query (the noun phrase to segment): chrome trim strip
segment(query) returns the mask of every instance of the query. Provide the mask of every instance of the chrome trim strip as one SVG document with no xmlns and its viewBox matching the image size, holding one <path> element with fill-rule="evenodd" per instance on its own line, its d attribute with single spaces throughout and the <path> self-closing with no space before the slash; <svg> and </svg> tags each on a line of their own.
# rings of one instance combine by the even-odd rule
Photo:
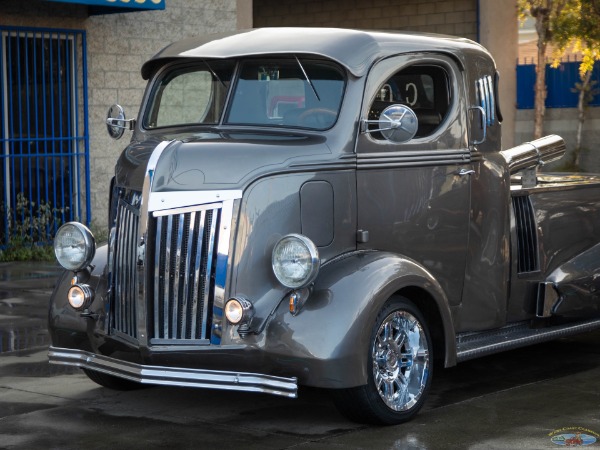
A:
<svg viewBox="0 0 600 450">
<path fill-rule="evenodd" d="M 221 191 L 188 191 L 166 192 L 153 192 L 149 194 L 150 196 L 148 203 L 148 211 L 159 211 L 178 208 L 185 208 L 191 205 L 202 205 L 210 203 L 216 203 L 225 201 L 238 199 L 242 197 L 242 190 L 223 190 Z"/>
<path fill-rule="evenodd" d="M 132 363 L 80 350 L 51 347 L 48 354 L 50 363 L 79 367 L 104 373 L 144 384 L 152 384 L 174 386 L 202 388 L 265 393 L 292 398 L 297 398 L 297 377 L 290 378 L 244 372 L 219 371 L 146 365 Z"/>
<path fill-rule="evenodd" d="M 448 158 L 463 157 L 470 157 L 470 150 L 467 148 L 457 150 L 451 149 L 427 150 L 395 151 L 391 152 L 383 152 L 361 153 L 357 155 L 358 159 L 396 159 L 400 160 L 407 159 L 427 159 L 436 160 L 442 157 Z"/>
<path fill-rule="evenodd" d="M 160 306 L 160 296 L 158 295 L 160 287 L 160 259 L 162 252 L 158 244 L 155 246 L 154 267 L 154 312 L 158 311 Z M 159 243 L 159 240 L 162 235 L 162 221 L 158 220 L 157 223 L 155 240 Z M 154 313 L 154 330 L 158 331 L 160 329 L 159 314 Z"/>
<path fill-rule="evenodd" d="M 194 212 L 210 210 L 222 208 L 223 204 L 221 203 L 214 203 L 210 204 L 205 204 L 179 208 L 156 211 L 152 213 L 153 217 L 159 217 L 178 214 L 194 213 Z"/>
<path fill-rule="evenodd" d="M 138 237 L 137 248 L 144 249 L 147 241 L 147 237 L 149 214 L 149 203 L 156 166 L 164 150 L 175 141 L 163 141 L 156 146 L 151 155 L 147 164 L 146 173 L 143 184 L 141 199 L 141 203 L 139 208 L 140 214 L 140 218 L 138 226 Z M 136 265 L 138 272 L 138 280 L 141 286 L 135 288 L 140 295 L 136 296 L 137 303 L 137 308 L 139 312 L 138 317 L 139 340 L 141 345 L 147 345 L 148 341 L 147 322 L 147 307 L 144 303 L 148 296 L 146 278 L 146 268 L 149 262 L 144 255 L 142 264 Z"/>
<path fill-rule="evenodd" d="M 471 155 L 469 149 L 464 149 L 460 150 L 445 150 L 421 152 L 417 151 L 385 153 L 380 152 L 374 153 L 365 153 L 357 155 L 357 165 L 365 167 L 397 167 L 421 165 L 442 165 L 463 164 L 471 162 Z"/>
<path fill-rule="evenodd" d="M 588 321 L 536 329 L 529 328 L 528 323 L 522 323 L 510 325 L 492 332 L 472 333 L 457 336 L 457 362 L 460 362 L 490 354 L 556 339 L 582 333 L 600 328 L 600 319 L 594 319 Z"/>
<path fill-rule="evenodd" d="M 219 214 L 217 210 L 213 210 L 213 217 L 211 218 L 210 229 L 208 233 L 208 243 L 207 248 L 214 250 L 210 254 L 211 257 L 207 260 L 204 283 L 205 288 L 204 291 L 204 295 L 202 299 L 203 307 L 202 325 L 201 336 L 205 336 L 207 324 L 208 312 L 208 307 L 211 293 L 209 288 L 211 281 L 211 277 L 213 266 L 213 259 L 212 257 L 215 249 L 219 253 L 219 249 L 215 247 L 215 240 L 216 226 L 218 218 L 214 214 Z M 213 303 L 213 309 L 216 302 L 218 286 L 215 281 L 215 300 Z M 208 213 L 204 212 L 202 213 L 205 215 Z M 228 256 L 228 251 L 226 257 Z"/>
<path fill-rule="evenodd" d="M 223 314 L 226 298 L 226 287 L 229 259 L 229 251 L 231 235 L 231 231 L 233 227 L 233 214 L 234 204 L 236 199 L 231 199 L 223 202 L 223 206 L 221 213 L 220 227 L 218 237 L 217 252 L 218 250 L 215 272 L 215 281 L 214 292 L 212 327 L 210 338 L 212 344 L 220 344 L 223 318 Z"/>
<path fill-rule="evenodd" d="M 150 211 L 149 206 L 150 201 L 145 202 L 144 199 L 149 199 L 152 187 L 155 169 L 159 159 L 163 152 L 173 141 L 164 141 L 158 144 L 152 153 L 147 164 L 146 174 L 143 185 L 142 194 L 142 201 L 140 209 L 140 213 L 142 220 L 140 223 L 140 236 L 144 236 L 147 229 L 148 211 Z"/>
</svg>

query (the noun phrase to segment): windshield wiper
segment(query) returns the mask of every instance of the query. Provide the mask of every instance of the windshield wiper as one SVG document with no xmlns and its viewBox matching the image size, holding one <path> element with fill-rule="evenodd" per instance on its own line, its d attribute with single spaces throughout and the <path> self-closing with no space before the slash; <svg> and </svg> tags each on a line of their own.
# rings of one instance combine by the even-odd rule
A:
<svg viewBox="0 0 600 450">
<path fill-rule="evenodd" d="M 211 73 L 221 84 L 226 90 L 227 88 L 227 86 L 225 84 L 219 77 L 216 73 L 211 67 L 206 60 L 202 59 L 202 61 L 207 67 Z"/>
<path fill-rule="evenodd" d="M 313 92 L 319 102 L 321 101 L 315 87 L 310 79 L 307 74 L 304 68 L 299 59 L 295 54 L 294 56 L 306 80 L 309 84 L 312 89 Z"/>
</svg>

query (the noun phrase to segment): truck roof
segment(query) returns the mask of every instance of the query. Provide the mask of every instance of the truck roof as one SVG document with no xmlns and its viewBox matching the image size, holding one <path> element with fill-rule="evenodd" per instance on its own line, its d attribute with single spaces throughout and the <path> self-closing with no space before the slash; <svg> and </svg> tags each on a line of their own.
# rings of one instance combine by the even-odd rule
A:
<svg viewBox="0 0 600 450">
<path fill-rule="evenodd" d="M 217 59 L 278 54 L 302 54 L 323 57 L 336 61 L 346 67 L 349 72 L 358 77 L 363 76 L 375 61 L 394 54 L 415 51 L 436 51 L 453 55 L 465 66 L 464 53 L 470 51 L 490 55 L 482 46 L 468 39 L 434 34 L 385 31 L 371 31 L 331 28 L 262 28 L 226 33 L 193 37 L 170 44 L 145 63 L 142 67 L 142 77 L 147 80 L 157 68 L 170 61 L 182 58 Z"/>
</svg>

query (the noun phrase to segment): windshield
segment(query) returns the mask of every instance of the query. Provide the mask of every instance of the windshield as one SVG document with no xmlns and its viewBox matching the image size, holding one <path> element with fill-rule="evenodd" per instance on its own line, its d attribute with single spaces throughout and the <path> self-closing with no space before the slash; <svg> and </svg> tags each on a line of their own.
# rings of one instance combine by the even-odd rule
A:
<svg viewBox="0 0 600 450">
<path fill-rule="evenodd" d="M 144 118 L 144 128 L 153 128 L 194 124 L 223 124 L 254 126 L 289 127 L 323 130 L 332 127 L 337 119 L 342 100 L 345 84 L 344 74 L 337 65 L 323 61 L 290 58 L 234 61 L 202 61 L 199 65 L 181 67 L 166 73 L 156 84 L 151 95 L 148 111 Z M 239 66 L 237 79 L 232 81 L 236 62 Z M 231 86 L 233 90 L 226 107 L 227 92 Z"/>
<path fill-rule="evenodd" d="M 198 66 L 178 68 L 171 71 L 164 75 L 154 88 L 151 95 L 150 106 L 144 120 L 144 127 L 151 128 L 190 124 L 218 124 L 223 113 L 227 93 L 235 66 L 233 62 L 228 62 L 212 62 L 208 64 L 203 62 Z"/>
</svg>

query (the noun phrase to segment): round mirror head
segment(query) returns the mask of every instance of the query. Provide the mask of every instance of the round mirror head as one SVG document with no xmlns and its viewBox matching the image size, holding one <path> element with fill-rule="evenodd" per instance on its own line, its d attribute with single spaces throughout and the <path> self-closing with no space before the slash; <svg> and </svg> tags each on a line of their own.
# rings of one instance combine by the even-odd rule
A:
<svg viewBox="0 0 600 450">
<path fill-rule="evenodd" d="M 108 133 L 111 138 L 116 139 L 120 139 L 123 135 L 125 131 L 126 126 L 124 109 L 119 105 L 115 104 L 110 107 L 107 114 L 107 121 L 106 119 Z"/>
<path fill-rule="evenodd" d="M 418 120 L 414 111 L 406 105 L 397 104 L 388 107 L 384 109 L 379 118 L 379 128 L 382 136 L 389 141 L 396 143 L 402 143 L 410 141 L 416 134 L 418 127 Z"/>
</svg>

